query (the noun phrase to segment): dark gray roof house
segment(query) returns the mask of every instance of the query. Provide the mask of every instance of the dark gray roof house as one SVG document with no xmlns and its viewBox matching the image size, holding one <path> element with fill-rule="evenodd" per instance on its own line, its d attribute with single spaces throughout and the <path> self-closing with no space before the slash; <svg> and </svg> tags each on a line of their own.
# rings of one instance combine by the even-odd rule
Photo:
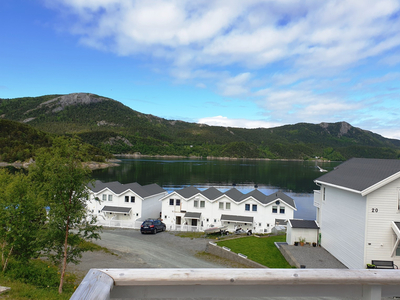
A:
<svg viewBox="0 0 400 300">
<path fill-rule="evenodd" d="M 318 184 L 323 184 L 359 193 L 364 195 L 386 184 L 390 181 L 400 177 L 400 160 L 388 159 L 377 159 L 353 158 L 336 167 L 334 170 L 314 180 Z"/>
<path fill-rule="evenodd" d="M 392 261 L 396 264 L 400 265 L 400 231 L 398 225 L 400 221 L 400 160 L 392 159 L 380 159 L 352 158 L 338 166 L 333 170 L 314 180 L 320 189 L 314 191 L 314 204 L 317 209 L 317 221 L 320 226 L 321 245 L 345 265 L 349 268 L 359 269 L 364 268 L 374 260 Z"/>
</svg>

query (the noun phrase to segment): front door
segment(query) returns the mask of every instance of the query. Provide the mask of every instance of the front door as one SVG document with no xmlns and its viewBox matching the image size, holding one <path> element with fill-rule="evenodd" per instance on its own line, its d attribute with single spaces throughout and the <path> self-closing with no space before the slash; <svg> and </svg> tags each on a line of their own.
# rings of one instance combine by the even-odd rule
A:
<svg viewBox="0 0 400 300">
<path fill-rule="evenodd" d="M 176 216 L 176 225 L 181 225 L 181 216 Z"/>
<path fill-rule="evenodd" d="M 193 226 L 197 226 L 197 219 L 192 219 L 191 225 Z"/>
</svg>

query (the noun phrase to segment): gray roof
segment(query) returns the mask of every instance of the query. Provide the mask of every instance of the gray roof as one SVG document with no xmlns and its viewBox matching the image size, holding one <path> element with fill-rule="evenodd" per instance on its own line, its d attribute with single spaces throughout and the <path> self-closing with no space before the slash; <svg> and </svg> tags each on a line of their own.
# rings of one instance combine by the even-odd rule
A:
<svg viewBox="0 0 400 300">
<path fill-rule="evenodd" d="M 186 212 L 184 216 L 184 218 L 200 219 L 201 215 L 201 213 L 193 212 Z"/>
<path fill-rule="evenodd" d="M 186 187 L 186 188 L 179 190 L 176 191 L 178 194 L 185 198 L 189 198 L 201 192 L 196 188 L 194 187 Z"/>
<path fill-rule="evenodd" d="M 232 199 L 233 200 L 237 202 L 239 202 L 244 198 L 244 194 L 239 191 L 235 188 L 233 188 L 223 193 Z"/>
<path fill-rule="evenodd" d="M 244 223 L 252 223 L 253 221 L 253 217 L 246 216 L 232 215 L 223 215 L 225 214 L 221 215 L 221 221 L 228 221 Z"/>
<path fill-rule="evenodd" d="M 127 207 L 111 206 L 104 206 L 102 210 L 102 211 L 106 212 L 123 213 L 128 213 L 130 212 L 132 208 L 131 207 Z"/>
<path fill-rule="evenodd" d="M 204 191 L 201 191 L 194 187 L 187 187 L 175 192 L 187 199 L 197 194 L 200 194 L 212 201 L 224 195 L 228 196 L 231 199 L 236 202 L 240 202 L 250 197 L 252 197 L 258 201 L 263 204 L 268 204 L 274 202 L 279 199 L 283 201 L 294 208 L 296 208 L 295 201 L 289 196 L 282 192 L 276 192 L 268 196 L 256 189 L 246 194 L 241 193 L 240 191 L 235 188 L 233 188 L 223 193 L 214 187 L 211 187 Z"/>
<path fill-rule="evenodd" d="M 313 229 L 319 229 L 319 227 L 317 224 L 315 220 L 297 220 L 293 219 L 288 221 L 290 222 L 292 228 Z"/>
<path fill-rule="evenodd" d="M 126 191 L 130 189 L 141 197 L 144 198 L 154 195 L 166 192 L 163 188 L 156 184 L 151 184 L 143 186 L 137 183 L 122 184 L 117 181 L 104 183 L 98 180 L 93 184 L 91 184 L 87 187 L 96 193 L 97 193 L 106 188 L 110 189 L 112 191 L 116 194 L 121 194 Z"/>
<path fill-rule="evenodd" d="M 388 159 L 375 159 L 353 158 L 341 164 L 332 171 L 316 179 L 315 182 L 330 184 L 350 189 L 361 192 L 370 187 L 382 181 L 395 174 L 400 172 L 400 160 Z"/>
<path fill-rule="evenodd" d="M 214 187 L 211 187 L 206 190 L 201 192 L 201 194 L 208 198 L 208 199 L 213 200 L 214 200 L 223 195 L 223 193 L 219 191 L 219 190 Z"/>
</svg>

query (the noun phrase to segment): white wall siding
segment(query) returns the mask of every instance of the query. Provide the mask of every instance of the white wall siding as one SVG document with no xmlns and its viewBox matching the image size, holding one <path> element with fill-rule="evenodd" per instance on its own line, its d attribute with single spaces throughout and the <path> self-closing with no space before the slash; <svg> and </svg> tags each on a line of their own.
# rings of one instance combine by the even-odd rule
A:
<svg viewBox="0 0 400 300">
<path fill-rule="evenodd" d="M 366 232 L 367 236 L 366 243 L 365 259 L 364 264 L 371 263 L 371 260 L 394 260 L 396 265 L 400 265 L 400 256 L 391 256 L 396 237 L 391 227 L 391 222 L 393 221 L 400 222 L 400 212 L 398 209 L 398 190 L 400 187 L 400 179 L 398 179 L 373 192 L 367 196 L 367 225 Z"/>
<path fill-rule="evenodd" d="M 183 226 L 187 220 L 189 226 L 191 221 L 184 218 L 185 213 L 190 212 L 201 213 L 201 217 L 198 221 L 198 230 L 203 231 L 208 228 L 213 227 L 228 226 L 228 231 L 234 231 L 238 226 L 245 230 L 250 229 L 254 232 L 262 233 L 266 232 L 270 232 L 275 224 L 275 219 L 293 219 L 294 209 L 282 201 L 280 201 L 280 207 L 285 207 L 285 213 L 280 213 L 279 207 L 277 213 L 272 213 L 272 208 L 273 204 L 266 205 L 259 202 L 255 199 L 251 197 L 239 203 L 234 201 L 225 195 L 216 200 L 210 200 L 200 194 L 188 199 L 184 199 L 177 192 L 173 192 L 169 195 L 161 198 L 162 206 L 162 218 L 169 230 L 181 230 L 176 225 L 176 217 L 181 217 Z M 253 224 L 249 223 L 245 223 L 221 221 L 221 216 L 224 215 L 233 215 L 238 216 L 253 217 Z M 250 204 L 250 210 L 246 212 L 245 208 L 246 204 Z M 175 206 L 176 199 L 180 199 L 180 206 Z M 205 202 L 205 207 L 200 207 L 201 200 Z M 170 199 L 174 199 L 174 205 L 170 205 Z M 253 205 L 257 205 L 257 210 L 253 212 Z M 197 207 L 193 206 L 196 200 L 198 204 Z"/>
<path fill-rule="evenodd" d="M 325 201 L 321 201 L 321 221 L 320 225 L 321 229 L 321 243 L 323 247 L 349 268 L 359 269 L 358 268 L 365 268 L 364 261 L 365 229 L 366 219 L 365 208 L 366 210 L 366 198 L 358 194 L 344 191 L 330 187 L 325 187 Z"/>
</svg>

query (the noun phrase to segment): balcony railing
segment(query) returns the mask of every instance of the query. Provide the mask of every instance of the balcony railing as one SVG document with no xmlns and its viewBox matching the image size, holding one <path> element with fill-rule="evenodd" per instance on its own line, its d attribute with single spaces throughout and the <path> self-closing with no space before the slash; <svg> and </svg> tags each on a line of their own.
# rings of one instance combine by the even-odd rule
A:
<svg viewBox="0 0 400 300">
<path fill-rule="evenodd" d="M 371 270 L 365 269 L 359 270 L 337 269 L 91 269 L 70 299 L 77 300 L 127 299 L 200 298 L 220 298 L 281 297 L 338 297 L 358 299 L 378 300 L 382 297 L 393 297 L 400 296 L 400 270 Z"/>
</svg>

